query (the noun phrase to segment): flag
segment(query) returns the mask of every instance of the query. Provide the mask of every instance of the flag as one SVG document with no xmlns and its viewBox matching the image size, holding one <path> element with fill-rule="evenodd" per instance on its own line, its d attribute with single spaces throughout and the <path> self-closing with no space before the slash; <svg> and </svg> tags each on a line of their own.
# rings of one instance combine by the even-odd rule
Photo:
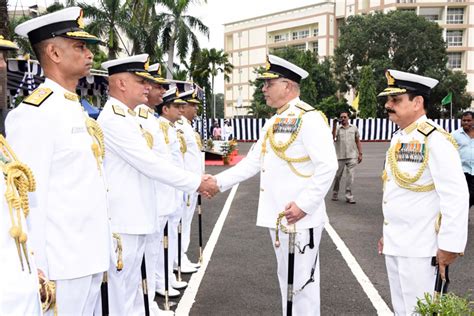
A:
<svg viewBox="0 0 474 316">
<path fill-rule="evenodd" d="M 442 99 L 441 104 L 442 105 L 444 105 L 452 103 L 452 92 L 449 92 L 448 95 L 447 95 Z"/>
<path fill-rule="evenodd" d="M 353 108 L 357 111 L 358 111 L 359 105 L 359 94 L 357 94 L 355 98 L 352 102 L 352 108 Z"/>
</svg>

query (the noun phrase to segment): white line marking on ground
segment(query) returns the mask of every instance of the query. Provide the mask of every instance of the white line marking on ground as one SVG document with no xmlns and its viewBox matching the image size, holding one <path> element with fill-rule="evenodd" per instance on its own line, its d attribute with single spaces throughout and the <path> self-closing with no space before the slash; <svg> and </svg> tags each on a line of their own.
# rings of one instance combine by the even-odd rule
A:
<svg viewBox="0 0 474 316">
<path fill-rule="evenodd" d="M 339 251 L 346 262 L 348 266 L 370 300 L 372 304 L 376 310 L 378 315 L 393 315 L 393 313 L 378 292 L 360 266 L 344 242 L 330 224 L 326 222 L 325 228 L 334 243 Z"/>
<path fill-rule="evenodd" d="M 201 266 L 196 273 L 193 274 L 190 279 L 187 287 L 179 303 L 175 312 L 175 315 L 189 315 L 191 309 L 198 291 L 201 282 L 203 278 L 208 265 L 222 229 L 235 195 L 238 188 L 239 184 L 233 185 L 233 187 L 228 197 L 206 245 L 203 251 L 203 261 Z"/>
</svg>

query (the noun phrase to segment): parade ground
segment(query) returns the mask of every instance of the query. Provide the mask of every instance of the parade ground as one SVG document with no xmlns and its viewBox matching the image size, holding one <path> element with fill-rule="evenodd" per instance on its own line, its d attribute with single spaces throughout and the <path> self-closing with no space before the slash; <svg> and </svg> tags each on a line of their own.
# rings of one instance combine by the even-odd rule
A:
<svg viewBox="0 0 474 316">
<path fill-rule="evenodd" d="M 212 200 L 203 200 L 202 211 L 204 245 L 205 249 L 202 268 L 194 275 L 184 275 L 184 280 L 191 282 L 180 298 L 170 299 L 176 304 L 172 308 L 179 315 L 281 315 L 281 301 L 276 272 L 276 261 L 268 229 L 255 226 L 259 193 L 259 177 L 258 175 L 226 192 L 219 194 Z M 382 183 L 380 177 L 384 162 L 385 152 L 389 145 L 388 141 L 363 144 L 364 160 L 356 169 L 353 191 L 357 204 L 347 204 L 341 191 L 339 201 L 332 201 L 329 193 L 326 199 L 327 212 L 330 220 L 322 237 L 320 248 L 321 278 L 321 315 L 385 315 L 391 313 L 390 294 L 384 258 L 377 253 L 377 242 L 382 234 L 383 217 L 382 210 Z M 462 296 L 472 292 L 474 285 L 474 261 L 472 257 L 474 250 L 474 238 L 471 232 L 464 257 L 458 259 L 450 268 L 450 291 Z M 198 225 L 196 214 L 193 223 L 189 257 L 194 262 L 198 257 Z M 206 166 L 206 173 L 216 174 L 228 167 L 221 166 Z M 253 143 L 239 143 L 239 154 L 245 154 Z M 474 232 L 474 217 L 472 209 L 470 213 L 469 231 Z M 163 309 L 163 300 L 157 297 L 159 304 Z"/>
</svg>

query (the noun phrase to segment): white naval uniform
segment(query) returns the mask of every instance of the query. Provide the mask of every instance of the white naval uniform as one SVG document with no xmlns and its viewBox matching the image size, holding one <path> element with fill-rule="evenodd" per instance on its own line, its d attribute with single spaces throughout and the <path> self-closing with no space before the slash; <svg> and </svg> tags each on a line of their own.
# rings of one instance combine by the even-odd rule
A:
<svg viewBox="0 0 474 316">
<path fill-rule="evenodd" d="M 24 269 L 23 271 L 15 242 L 9 233 L 12 223 L 8 214 L 9 210 L 4 194 L 6 189 L 5 182 L 0 180 L 0 214 L 0 281 L 0 315 L 10 315 L 14 316 L 33 315 L 42 315 L 38 287 L 38 274 L 35 262 L 35 258 L 31 254 L 31 240 L 27 242 L 29 261 L 31 269 L 30 274 L 23 252 L 22 254 Z M 22 210 L 21 212 L 22 230 L 29 236 Z"/>
<path fill-rule="evenodd" d="M 200 136 L 194 129 L 189 121 L 184 116 L 183 118 L 176 123 L 176 127 L 184 133 L 186 142 L 187 150 L 184 154 L 184 168 L 187 170 L 202 176 L 204 169 L 203 171 L 204 162 L 204 157 L 199 144 L 198 143 L 198 136 L 200 139 Z M 182 219 L 182 260 L 188 261 L 186 253 L 189 247 L 190 241 L 191 227 L 193 216 L 196 208 L 198 192 L 185 197 L 185 202 L 182 207 L 184 207 Z"/>
<path fill-rule="evenodd" d="M 221 173 L 216 176 L 221 191 L 226 190 L 238 183 L 251 177 L 260 171 L 260 194 L 257 218 L 257 226 L 269 227 L 272 238 L 274 235 L 275 223 L 280 212 L 284 211 L 285 207 L 289 202 L 294 201 L 307 215 L 296 223 L 297 236 L 308 235 L 308 228 L 314 228 L 314 249 L 303 254 L 296 253 L 295 258 L 295 275 L 294 290 L 300 289 L 310 276 L 310 267 L 314 264 L 315 256 L 318 251 L 320 235 L 327 217 L 324 199 L 328 191 L 338 166 L 330 129 L 320 112 L 303 110 L 299 107 L 307 108 L 309 106 L 297 98 L 289 102 L 289 108 L 280 114 L 275 114 L 265 125 L 261 131 L 264 136 L 269 128 L 273 128 L 276 120 L 285 119 L 296 119 L 303 112 L 301 129 L 295 140 L 287 150 L 286 155 L 293 158 L 309 156 L 310 160 L 300 163 L 295 163 L 294 167 L 301 173 L 312 177 L 301 177 L 294 173 L 290 168 L 288 163 L 277 156 L 271 147 L 269 140 L 264 143 L 262 136 L 253 148 L 243 160 L 234 167 Z M 294 315 L 319 315 L 320 311 L 319 300 L 319 281 L 308 285 L 304 290 L 294 296 L 293 311 Z M 282 313 L 286 314 L 287 290 L 287 273 L 283 267 L 287 267 L 288 248 L 286 236 L 282 236 L 282 242 L 280 247 L 275 249 L 278 265 L 278 274 L 282 299 Z M 275 132 L 275 141 L 287 141 L 291 133 L 281 133 Z M 316 271 L 315 279 L 319 280 L 319 275 Z M 302 245 L 308 243 L 303 241 Z"/>
<path fill-rule="evenodd" d="M 438 249 L 458 253 L 463 252 L 467 241 L 467 230 L 469 203 L 469 194 L 457 150 L 441 132 L 436 130 L 429 135 L 425 144 L 425 136 L 414 126 L 427 122 L 436 127 L 435 123 L 423 116 L 404 130 L 398 130 L 393 136 L 390 146 L 402 146 L 401 154 L 397 156 L 399 170 L 413 176 L 417 173 L 421 165 L 420 155 L 423 147 L 428 153 L 428 164 L 416 185 L 426 185 L 433 182 L 436 189 L 426 192 L 416 192 L 400 187 L 394 178 L 387 157 L 385 166 L 386 178 L 384 182 L 383 207 L 384 221 L 383 231 L 384 241 L 383 251 L 385 255 L 394 312 L 399 315 L 412 314 L 418 297 L 423 297 L 424 292 L 433 293 L 435 281 L 435 269 L 431 265 L 431 257 L 435 256 Z M 435 229 L 435 221 L 440 211 L 442 215 L 441 227 L 437 235 Z"/>
<path fill-rule="evenodd" d="M 61 314 L 82 314 L 93 308 L 98 298 L 100 284 L 85 281 L 95 279 L 109 267 L 110 247 L 110 230 L 108 218 L 104 171 L 100 169 L 91 148 L 93 141 L 86 128 L 85 113 L 78 100 L 66 99 L 71 93 L 49 78 L 35 91 L 45 94 L 48 89 L 52 92 L 39 106 L 23 103 L 9 113 L 6 122 L 6 131 L 9 142 L 22 160 L 32 169 L 37 185 L 36 192 L 30 194 L 31 211 L 27 220 L 30 230 L 30 238 L 38 266 L 50 280 L 56 281 L 57 289 L 57 311 Z M 68 301 L 63 303 L 65 296 Z"/>
<path fill-rule="evenodd" d="M 118 100 L 110 96 L 97 120 L 104 131 L 106 152 L 104 164 L 109 180 L 109 200 L 112 228 L 112 232 L 120 234 L 123 242 L 123 271 L 117 272 L 114 266 L 109 271 L 109 297 L 111 314 L 122 315 L 127 315 L 132 312 L 137 293 L 137 288 L 140 283 L 140 268 L 145 248 L 145 236 L 154 233 L 158 230 L 157 225 L 159 215 L 156 201 L 155 186 L 156 181 L 169 185 L 187 192 L 193 192 L 198 189 L 201 179 L 197 176 L 184 171 L 154 153 L 148 146 L 135 112 Z"/>
<path fill-rule="evenodd" d="M 162 241 L 164 228 L 168 220 L 168 216 L 178 209 L 178 200 L 181 206 L 182 197 L 183 193 L 171 186 L 155 181 L 155 185 L 156 203 L 158 211 L 157 222 L 157 229 L 155 233 L 147 235 L 145 250 L 147 275 L 148 295 L 150 301 L 149 306 L 153 309 L 156 304 L 154 301 L 155 292 L 157 288 L 157 284 L 161 284 L 164 289 L 164 279 L 163 248 Z M 158 118 L 154 116 L 154 112 L 147 106 L 143 104 L 138 106 L 135 110 L 138 114 L 138 120 L 146 130 L 152 134 L 153 138 L 153 152 L 158 156 L 165 160 L 177 165 L 173 158 L 171 147 L 176 147 L 179 153 L 179 146 L 174 129 L 169 121 L 162 117 Z M 143 309 L 143 297 L 141 295 L 134 309 Z M 172 266 L 170 272 L 172 275 Z"/>
</svg>

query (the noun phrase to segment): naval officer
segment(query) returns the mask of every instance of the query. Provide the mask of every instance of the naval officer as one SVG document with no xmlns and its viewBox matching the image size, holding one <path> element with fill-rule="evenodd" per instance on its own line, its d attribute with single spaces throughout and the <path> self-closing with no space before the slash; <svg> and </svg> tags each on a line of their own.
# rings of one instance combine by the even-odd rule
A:
<svg viewBox="0 0 474 316">
<path fill-rule="evenodd" d="M 20 162 L 11 148 L 2 135 L 0 135 L 0 164 L 4 178 L 0 183 L 0 259 L 1 282 L 0 291 L 0 315 L 41 315 L 41 308 L 38 289 L 38 274 L 33 256 L 31 252 L 31 240 L 28 240 L 28 230 L 26 226 L 25 218 L 28 214 L 28 191 L 35 191 L 35 180 L 30 168 Z M 16 44 L 0 36 L 0 69 L 7 65 L 4 61 L 3 52 L 17 49 Z M 20 208 L 15 208 L 16 194 L 23 204 Z M 27 190 L 19 190 L 19 187 L 24 185 Z M 17 179 L 17 185 L 10 180 Z"/>
<path fill-rule="evenodd" d="M 418 298 L 423 298 L 426 292 L 433 293 L 436 275 L 432 257 L 436 257 L 441 277 L 445 278 L 445 268 L 455 260 L 464 250 L 467 240 L 469 195 L 455 141 L 447 132 L 426 117 L 426 109 L 429 105 L 431 89 L 439 82 L 435 79 L 396 70 L 387 70 L 386 75 L 388 86 L 378 97 L 384 98 L 385 108 L 391 120 L 401 128 L 393 136 L 387 153 L 385 166 L 382 177 L 384 182 L 383 205 L 384 220 L 383 237 L 379 242 L 379 253 L 384 253 L 390 286 L 392 304 L 396 315 L 411 315 L 414 311 Z"/>
<path fill-rule="evenodd" d="M 93 55 L 86 45 L 100 42 L 98 38 L 83 30 L 82 10 L 78 7 L 72 7 L 41 16 L 18 25 L 15 30 L 17 34 L 28 38 L 42 67 L 46 80 L 15 109 L 7 115 L 6 128 L 7 138 L 21 159 L 30 166 L 36 179 L 37 189 L 31 196 L 31 214 L 28 218 L 32 247 L 40 270 L 56 284 L 56 311 L 59 315 L 92 314 L 100 293 L 102 273 L 108 269 L 110 252 L 110 235 L 106 199 L 106 190 L 102 160 L 104 152 L 102 134 L 100 129 L 84 110 L 75 91 L 79 79 L 90 74 Z"/>
<path fill-rule="evenodd" d="M 281 212 L 286 219 L 282 222 L 287 226 L 295 224 L 296 233 L 296 242 L 301 245 L 301 251 L 297 251 L 295 258 L 293 289 L 298 292 L 293 299 L 293 314 L 298 315 L 320 315 L 319 276 L 319 263 L 318 254 L 320 239 L 327 217 L 324 199 L 328 191 L 338 166 L 330 129 L 324 115 L 300 99 L 299 82 L 309 75 L 305 70 L 281 58 L 269 55 L 265 72 L 257 77 L 265 82 L 262 89 L 268 106 L 276 109 L 277 113 L 267 121 L 262 130 L 263 135 L 245 158 L 235 166 L 217 175 L 216 179 L 221 191 L 227 190 L 235 184 L 245 180 L 260 172 L 260 194 L 257 219 L 257 225 L 269 229 L 272 241 L 276 239 L 275 223 Z M 274 246 L 278 267 L 278 277 L 281 291 L 282 311 L 286 314 L 288 265 L 288 234 L 281 232 L 280 237 L 280 247 Z M 315 269 L 313 276 L 311 270 Z"/>
<path fill-rule="evenodd" d="M 104 132 L 106 155 L 104 164 L 109 180 L 109 202 L 113 232 L 121 236 L 123 248 L 123 268 L 120 272 L 113 266 L 109 271 L 110 314 L 127 315 L 133 313 L 137 293 L 137 288 L 140 283 L 140 268 L 145 250 L 145 242 L 147 235 L 154 233 L 158 230 L 157 223 L 158 210 L 154 182 L 158 181 L 189 193 L 199 190 L 213 193 L 215 183 L 208 177 L 203 177 L 187 172 L 153 153 L 153 135 L 139 123 L 135 109 L 140 104 L 147 103 L 151 87 L 149 82 L 158 82 L 147 72 L 148 64 L 148 54 L 142 54 L 104 62 L 102 66 L 109 73 L 109 98 L 99 116 L 98 121 Z"/>
</svg>

